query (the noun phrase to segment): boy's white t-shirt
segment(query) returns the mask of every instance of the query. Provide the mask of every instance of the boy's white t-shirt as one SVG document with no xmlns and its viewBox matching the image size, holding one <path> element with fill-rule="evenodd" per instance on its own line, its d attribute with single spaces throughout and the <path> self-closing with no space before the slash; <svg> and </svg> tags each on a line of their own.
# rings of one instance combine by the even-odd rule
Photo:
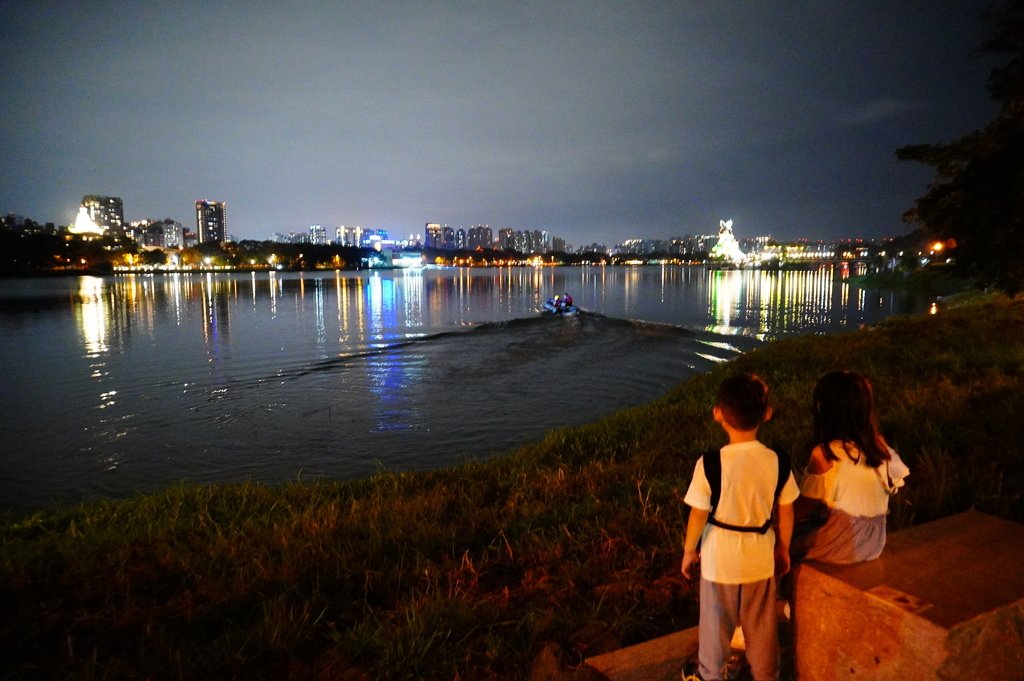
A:
<svg viewBox="0 0 1024 681">
<path fill-rule="evenodd" d="M 775 452 L 757 441 L 726 445 L 721 448 L 722 488 L 715 518 L 726 523 L 742 526 L 760 526 L 771 516 L 775 500 L 774 494 L 778 478 L 778 459 Z M 708 523 L 703 532 L 700 561 L 702 578 L 721 584 L 742 584 L 765 580 L 774 576 L 774 556 L 775 538 L 774 527 L 763 535 L 756 532 L 739 532 L 714 526 Z M 711 491 L 704 469 L 702 456 L 697 463 L 684 502 L 693 508 L 710 511 Z M 780 505 L 792 504 L 799 495 L 799 489 L 791 471 L 779 497 Z"/>
</svg>

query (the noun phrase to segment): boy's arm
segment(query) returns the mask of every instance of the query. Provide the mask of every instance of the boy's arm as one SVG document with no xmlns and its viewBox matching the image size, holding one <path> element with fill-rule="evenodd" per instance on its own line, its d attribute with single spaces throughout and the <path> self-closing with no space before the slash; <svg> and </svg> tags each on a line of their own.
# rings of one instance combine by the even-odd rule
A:
<svg viewBox="0 0 1024 681">
<path fill-rule="evenodd" d="M 692 577 L 691 572 L 693 567 L 699 560 L 699 555 L 697 547 L 708 519 L 709 511 L 691 507 L 684 542 L 684 552 L 681 567 L 682 575 L 688 579 Z"/>
<path fill-rule="evenodd" d="M 778 504 L 776 518 L 776 535 L 775 554 L 776 576 L 786 575 L 790 568 L 790 545 L 794 524 L 794 511 L 793 504 Z"/>
</svg>

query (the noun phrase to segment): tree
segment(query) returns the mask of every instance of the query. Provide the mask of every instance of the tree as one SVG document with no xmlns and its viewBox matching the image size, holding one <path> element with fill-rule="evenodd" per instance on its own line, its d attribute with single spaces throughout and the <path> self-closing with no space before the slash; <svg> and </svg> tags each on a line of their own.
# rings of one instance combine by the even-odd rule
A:
<svg viewBox="0 0 1024 681">
<path fill-rule="evenodd" d="M 161 249 L 144 249 L 141 254 L 141 259 L 144 264 L 150 266 L 160 266 L 166 264 L 168 259 L 166 252 Z"/>
<path fill-rule="evenodd" d="M 921 144 L 904 147 L 896 151 L 898 159 L 922 162 L 934 168 L 937 174 L 925 195 L 917 199 L 913 208 L 903 216 L 906 221 L 920 224 L 932 239 L 951 245 L 957 271 L 986 285 L 995 285 L 1012 296 L 1024 289 L 1024 0 L 1010 0 L 1002 9 L 986 13 L 985 17 L 993 27 L 992 37 L 981 47 L 984 52 L 1009 56 L 1008 63 L 992 70 L 986 87 L 1001 106 L 998 117 L 986 126 L 948 144 Z"/>
</svg>

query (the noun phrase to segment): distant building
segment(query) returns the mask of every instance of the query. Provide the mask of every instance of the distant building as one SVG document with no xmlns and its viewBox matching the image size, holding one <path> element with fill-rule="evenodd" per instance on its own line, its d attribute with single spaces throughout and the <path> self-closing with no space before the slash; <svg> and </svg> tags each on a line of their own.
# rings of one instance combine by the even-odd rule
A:
<svg viewBox="0 0 1024 681">
<path fill-rule="evenodd" d="M 125 228 L 126 237 L 140 244 L 143 243 L 145 232 L 154 221 L 146 219 L 148 220 L 141 220 L 131 221 Z"/>
<path fill-rule="evenodd" d="M 148 219 L 132 221 L 125 228 L 126 236 L 138 244 L 147 247 L 170 248 L 181 248 L 184 244 L 184 232 L 181 224 L 169 217 L 162 220 L 156 220 Z"/>
<path fill-rule="evenodd" d="M 164 248 L 166 245 L 164 226 L 162 222 L 158 222 L 152 224 L 147 227 L 142 235 L 141 244 L 146 247 L 153 247 Z"/>
<path fill-rule="evenodd" d="M 457 229 L 438 223 L 426 223 L 425 228 L 425 247 L 451 250 L 458 249 L 491 249 L 496 247 L 506 250 L 513 250 L 523 253 L 542 253 L 551 251 L 553 237 L 546 230 L 514 230 L 510 228 L 502 228 L 498 230 L 498 237 L 495 241 L 492 229 L 487 225 L 478 224 L 466 229 L 461 227 Z M 564 240 L 559 240 L 559 244 L 564 247 Z"/>
<path fill-rule="evenodd" d="M 697 244 L 696 238 L 691 235 L 687 235 L 684 237 L 672 237 L 669 241 L 669 253 L 675 255 L 693 255 L 699 251 Z"/>
<path fill-rule="evenodd" d="M 514 230 L 510 228 L 501 228 L 498 232 L 498 239 L 497 239 L 499 248 L 503 250 L 514 250 Z"/>
<path fill-rule="evenodd" d="M 389 236 L 388 231 L 381 229 L 364 229 L 359 245 L 361 248 L 372 248 L 380 252 L 384 246 L 392 247 L 396 245 L 394 241 Z"/>
<path fill-rule="evenodd" d="M 643 239 L 628 239 L 616 246 L 616 252 L 620 254 L 629 254 L 644 255 L 648 254 L 653 250 L 648 247 L 650 243 Z"/>
<path fill-rule="evenodd" d="M 549 236 L 546 231 L 538 230 L 523 230 L 523 241 L 525 248 L 520 251 L 524 253 L 545 253 L 550 251 L 550 245 Z"/>
<path fill-rule="evenodd" d="M 226 202 L 198 200 L 195 202 L 196 208 L 196 220 L 198 239 L 199 244 L 208 242 L 221 243 L 226 240 Z"/>
<path fill-rule="evenodd" d="M 291 232 L 287 233 L 273 233 L 271 236 L 271 240 L 278 243 L 301 244 L 305 244 L 310 243 L 310 235 L 306 232 Z"/>
<path fill-rule="evenodd" d="M 340 245 L 347 246 L 359 247 L 363 238 L 363 229 L 361 226 L 347 227 L 343 225 L 336 228 L 336 243 Z"/>
<path fill-rule="evenodd" d="M 322 225 L 317 224 L 309 226 L 309 243 L 317 245 L 326 245 L 328 242 L 326 230 Z"/>
<path fill-rule="evenodd" d="M 719 239 L 718 235 L 687 235 L 684 237 L 670 239 L 670 253 L 684 255 L 705 254 L 709 253 L 713 247 L 717 244 Z"/>
<path fill-rule="evenodd" d="M 441 224 L 437 223 L 426 223 L 425 228 L 425 246 L 429 248 L 443 248 L 443 229 Z"/>
<path fill-rule="evenodd" d="M 772 240 L 771 236 L 759 236 L 755 237 L 749 237 L 739 238 L 738 241 L 743 251 L 749 254 L 759 254 L 765 251 Z"/>
<path fill-rule="evenodd" d="M 473 250 L 480 248 L 484 248 L 488 249 L 493 247 L 493 240 L 492 231 L 490 227 L 486 225 L 475 225 L 468 230 L 467 237 L 467 247 Z"/>
<path fill-rule="evenodd" d="M 87 195 L 83 197 L 81 205 L 94 224 L 103 229 L 105 235 L 120 239 L 125 237 L 123 201 L 120 197 L 116 197 L 96 195 Z"/>
<path fill-rule="evenodd" d="M 169 218 L 167 218 L 158 224 L 162 226 L 164 238 L 164 246 L 170 248 L 182 248 L 185 242 L 184 237 L 184 230 L 182 225 L 178 222 Z"/>
<path fill-rule="evenodd" d="M 57 234 L 57 225 L 52 222 L 41 224 L 34 220 L 13 214 L 8 214 L 0 217 L 0 230 L 14 231 L 24 235 L 33 234 Z"/>
</svg>

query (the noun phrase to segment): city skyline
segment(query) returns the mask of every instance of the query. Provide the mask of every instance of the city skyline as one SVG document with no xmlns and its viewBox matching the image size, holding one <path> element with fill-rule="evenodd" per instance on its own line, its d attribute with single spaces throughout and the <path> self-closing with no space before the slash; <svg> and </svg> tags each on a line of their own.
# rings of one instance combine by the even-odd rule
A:
<svg viewBox="0 0 1024 681">
<path fill-rule="evenodd" d="M 887 3 L 772 5 L 762 3 L 652 2 L 631 5 L 469 6 L 438 2 L 374 7 L 285 8 L 267 3 L 226 3 L 194 13 L 188 6 L 146 8 L 109 0 L 82 8 L 54 2 L 4 4 L 0 26 L 7 66 L 1 74 L 0 134 L 5 180 L 0 185 L 0 210 L 60 224 L 73 223 L 82 194 L 123 196 L 127 221 L 170 216 L 185 223 L 196 198 L 213 195 L 233 206 L 230 232 L 240 239 L 262 239 L 314 225 L 358 224 L 399 234 L 419 232 L 425 222 L 547 230 L 574 244 L 668 237 L 730 217 L 747 233 L 768 233 L 782 240 L 897 236 L 910 230 L 899 218 L 931 180 L 930 168 L 895 161 L 895 150 L 905 144 L 950 140 L 985 124 L 997 110 L 983 86 L 992 63 L 974 54 L 988 33 L 978 14 L 990 3 L 974 0 L 950 6 L 891 6 Z"/>
<path fill-rule="evenodd" d="M 493 231 L 489 225 L 453 226 L 446 223 L 425 223 L 420 234 L 410 233 L 407 238 L 379 228 L 340 225 L 329 230 L 321 224 L 313 224 L 303 229 L 281 232 L 249 240 L 288 243 L 332 244 L 348 246 L 402 248 L 435 248 L 443 250 L 474 250 L 479 248 L 535 252 L 564 251 L 579 253 L 594 251 L 605 253 L 620 252 L 673 252 L 678 243 L 690 243 L 684 252 L 692 252 L 692 243 L 714 242 L 726 229 L 729 240 L 750 245 L 816 243 L 820 245 L 865 242 L 886 242 L 895 237 L 887 236 L 867 238 L 839 234 L 828 239 L 813 239 L 799 235 L 786 239 L 779 239 L 769 234 L 742 234 L 734 238 L 731 220 L 720 219 L 718 231 L 698 228 L 685 230 L 670 234 L 628 238 L 614 243 L 583 242 L 578 244 L 568 242 L 558 234 L 547 230 L 504 227 Z M 122 197 L 87 195 L 82 199 L 75 222 L 65 225 L 10 213 L 2 214 L 6 228 L 28 227 L 34 231 L 39 225 L 56 231 L 66 229 L 71 235 L 128 237 L 142 245 L 164 247 L 164 243 L 153 243 L 152 231 L 169 234 L 171 242 L 165 247 L 176 248 L 208 242 L 242 241 L 227 231 L 226 202 L 203 199 L 195 201 L 195 231 L 190 230 L 172 217 L 125 220 Z"/>
</svg>

